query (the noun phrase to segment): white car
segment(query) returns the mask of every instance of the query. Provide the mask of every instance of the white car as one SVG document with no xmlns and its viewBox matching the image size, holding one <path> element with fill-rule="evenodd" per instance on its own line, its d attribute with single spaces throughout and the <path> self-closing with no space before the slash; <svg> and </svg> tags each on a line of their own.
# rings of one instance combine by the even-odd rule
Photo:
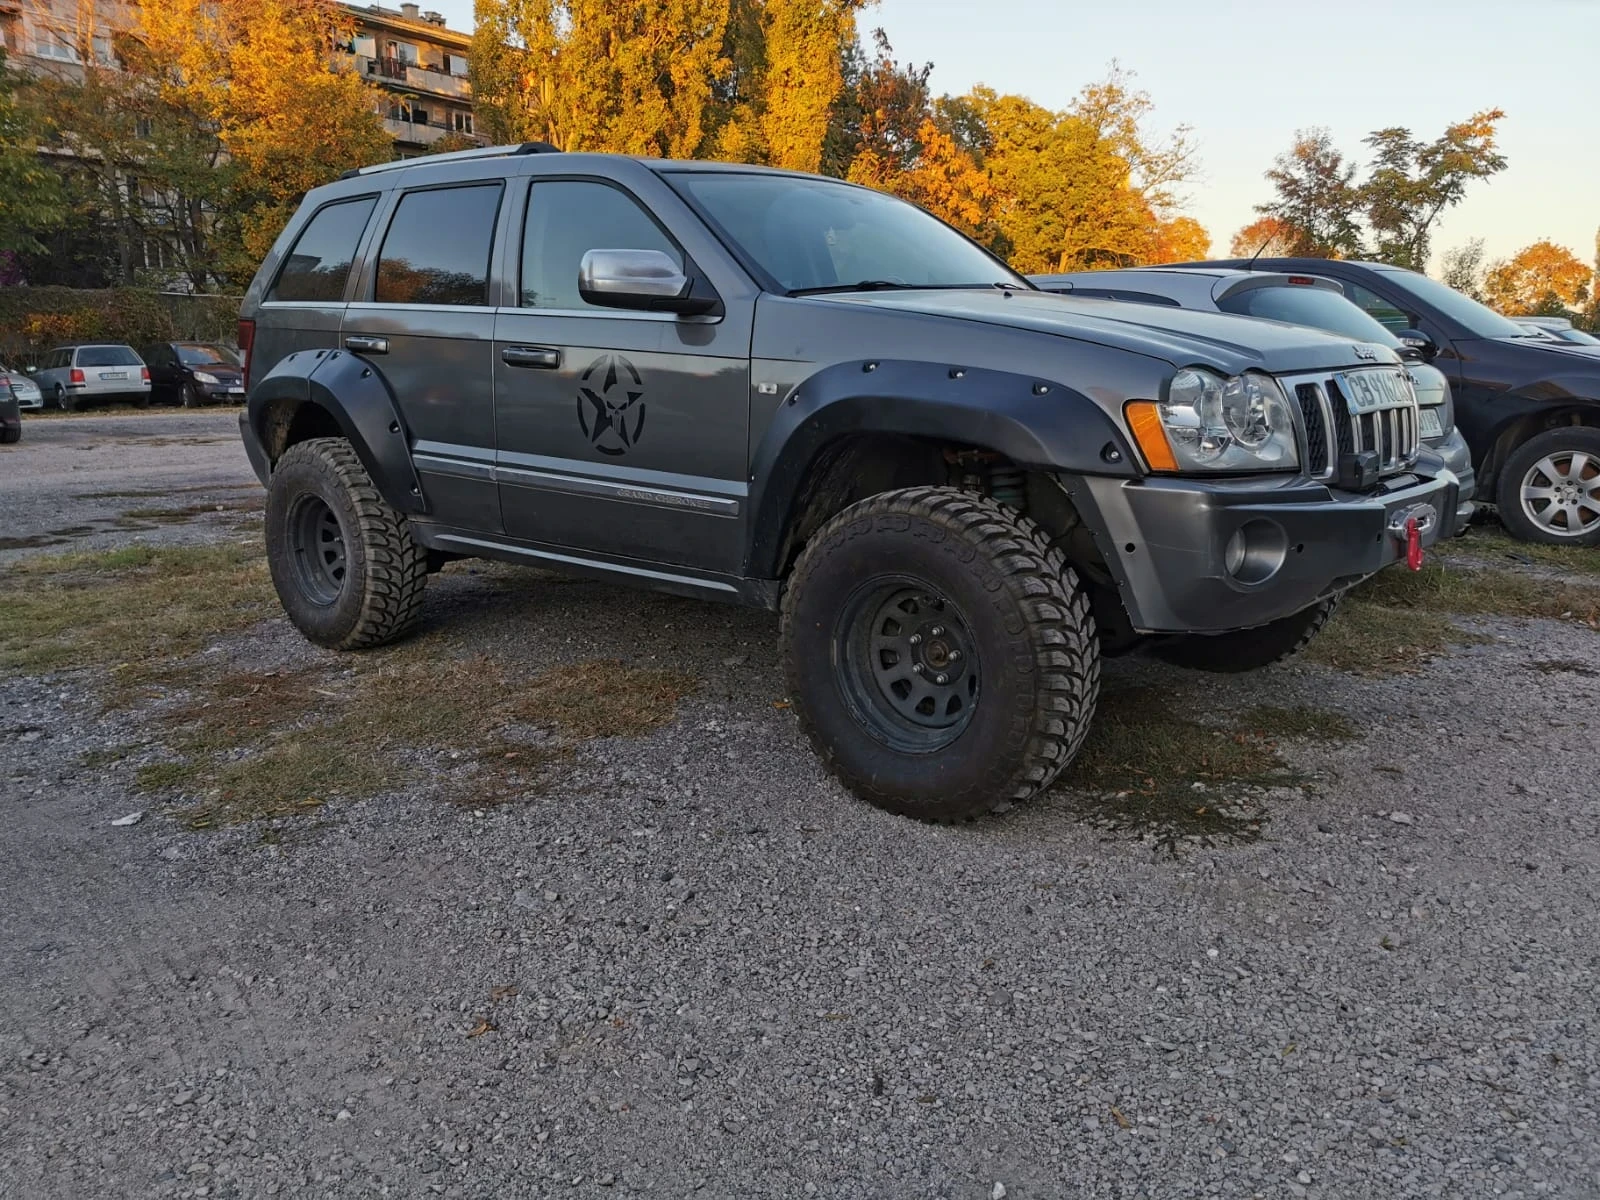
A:
<svg viewBox="0 0 1600 1200">
<path fill-rule="evenodd" d="M 148 406 L 152 380 L 148 367 L 132 348 L 124 344 L 82 344 L 57 347 L 51 351 L 34 378 L 46 401 L 65 411 L 75 411 L 92 401 L 130 400 L 138 407 Z"/>
<path fill-rule="evenodd" d="M 44 405 L 42 392 L 31 376 L 22 371 L 13 369 L 0 361 L 0 376 L 9 384 L 21 410 L 26 411 L 43 409 Z"/>
</svg>

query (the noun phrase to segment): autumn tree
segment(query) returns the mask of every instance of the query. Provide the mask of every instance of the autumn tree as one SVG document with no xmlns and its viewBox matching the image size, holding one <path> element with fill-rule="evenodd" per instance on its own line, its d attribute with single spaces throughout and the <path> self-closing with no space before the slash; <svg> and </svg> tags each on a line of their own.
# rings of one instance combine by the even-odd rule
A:
<svg viewBox="0 0 1600 1200">
<path fill-rule="evenodd" d="M 476 0 L 470 76 L 484 128 L 494 140 L 545 140 L 563 149 L 692 158 L 707 137 L 706 117 L 715 82 L 729 68 L 722 49 L 729 16 L 729 0 L 637 0 L 626 5 L 605 0 Z"/>
<path fill-rule="evenodd" d="M 1428 261 L 1433 225 L 1444 211 L 1460 203 L 1470 182 L 1489 177 L 1505 169 L 1506 159 L 1496 148 L 1496 126 L 1505 116 L 1500 109 L 1483 111 L 1447 128 L 1442 136 L 1429 143 L 1416 140 L 1408 128 L 1394 127 L 1374 131 L 1364 142 L 1375 154 L 1367 180 L 1361 188 L 1362 205 L 1373 236 L 1373 253 L 1383 261 L 1422 271 Z"/>
<path fill-rule="evenodd" d="M 1484 238 L 1475 238 L 1446 252 L 1442 255 L 1440 278 L 1446 285 L 1476 300 L 1483 300 L 1484 268 Z"/>
<path fill-rule="evenodd" d="M 1569 250 L 1548 240 L 1541 240 L 1523 248 L 1509 259 L 1490 266 L 1485 281 L 1485 303 L 1509 315 L 1562 315 L 1581 308 L 1590 297 L 1594 276 L 1589 266 Z"/>
<path fill-rule="evenodd" d="M 1433 142 L 1418 141 L 1408 129 L 1396 126 L 1374 131 L 1363 142 L 1374 154 L 1365 179 L 1358 180 L 1360 165 L 1345 158 L 1325 128 L 1299 132 L 1291 149 L 1279 155 L 1266 175 L 1277 193 L 1273 200 L 1255 209 L 1296 231 L 1293 254 L 1339 258 L 1370 254 L 1390 263 L 1421 270 L 1429 258 L 1433 228 L 1441 215 L 1464 198 L 1468 184 L 1503 171 L 1507 160 L 1496 150 L 1495 132 L 1504 112 L 1493 108 L 1450 126 Z"/>
<path fill-rule="evenodd" d="M 1212 240 L 1208 231 L 1194 218 L 1181 215 L 1156 223 L 1146 260 L 1153 263 L 1183 262 L 1204 260 L 1209 256 Z"/>
<path fill-rule="evenodd" d="M 1272 257 L 1292 256 L 1299 241 L 1299 233 L 1283 219 L 1271 216 L 1264 216 L 1236 231 L 1230 246 L 1230 255 L 1235 258 Z"/>
<path fill-rule="evenodd" d="M 1362 250 L 1362 233 L 1359 221 L 1362 203 L 1361 192 L 1355 180 L 1357 169 L 1333 144 L 1330 131 L 1321 128 L 1298 132 L 1292 148 L 1278 156 L 1266 176 L 1278 193 L 1275 200 L 1255 207 L 1256 211 L 1281 223 L 1285 229 L 1294 231 L 1291 255 L 1330 258 L 1358 256 Z"/>
<path fill-rule="evenodd" d="M 66 201 L 59 176 L 42 161 L 39 154 L 40 115 L 21 94 L 27 80 L 10 69 L 4 49 L 0 47 L 0 198 L 0 253 L 37 252 L 44 248 L 38 236 L 63 224 L 67 218 Z"/>
</svg>

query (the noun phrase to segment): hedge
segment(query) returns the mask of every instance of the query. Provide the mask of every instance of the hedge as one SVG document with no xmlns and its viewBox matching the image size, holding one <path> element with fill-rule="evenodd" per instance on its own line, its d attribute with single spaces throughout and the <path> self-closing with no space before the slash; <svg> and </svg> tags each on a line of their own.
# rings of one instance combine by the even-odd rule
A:
<svg viewBox="0 0 1600 1200">
<path fill-rule="evenodd" d="M 232 344 L 236 337 L 239 297 L 185 295 L 130 288 L 84 290 L 64 287 L 0 286 L 0 358 L 11 364 L 35 365 L 53 346 L 69 341 L 102 340 L 128 343 L 136 348 L 152 342 L 174 339 L 213 341 Z"/>
</svg>

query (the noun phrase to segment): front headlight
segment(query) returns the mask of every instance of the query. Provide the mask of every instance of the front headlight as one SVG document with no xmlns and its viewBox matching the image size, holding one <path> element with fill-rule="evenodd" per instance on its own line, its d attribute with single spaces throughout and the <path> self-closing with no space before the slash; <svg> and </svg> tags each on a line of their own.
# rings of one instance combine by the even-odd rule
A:
<svg viewBox="0 0 1600 1200">
<path fill-rule="evenodd" d="M 212 374 L 201 371 L 194 371 L 192 374 L 194 381 L 206 384 L 217 384 L 220 380 Z"/>
<path fill-rule="evenodd" d="M 1137 402 L 1129 405 L 1129 422 L 1150 466 L 1155 470 L 1235 472 L 1297 469 L 1299 460 L 1293 413 L 1282 390 L 1271 377 L 1251 372 L 1225 379 L 1202 368 L 1182 369 L 1170 382 L 1166 400 L 1160 403 Z"/>
</svg>

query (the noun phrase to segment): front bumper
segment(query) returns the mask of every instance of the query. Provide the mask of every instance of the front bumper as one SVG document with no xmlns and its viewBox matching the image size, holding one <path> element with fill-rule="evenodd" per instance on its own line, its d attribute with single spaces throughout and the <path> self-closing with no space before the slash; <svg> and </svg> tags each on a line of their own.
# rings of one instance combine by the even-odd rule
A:
<svg viewBox="0 0 1600 1200">
<path fill-rule="evenodd" d="M 1304 479 L 1216 480 L 1151 477 L 1134 481 L 1090 476 L 1070 483 L 1068 491 L 1093 529 L 1133 627 L 1143 633 L 1223 632 L 1260 626 L 1297 612 L 1405 557 L 1404 517 L 1417 515 L 1424 547 L 1454 533 L 1459 491 L 1457 477 L 1427 454 L 1429 474 L 1396 476 L 1379 493 L 1350 493 Z M 1242 562 L 1229 563 L 1229 541 L 1241 532 L 1247 551 Z"/>
<path fill-rule="evenodd" d="M 18 394 L 17 399 L 19 409 L 24 412 L 31 411 L 42 411 L 45 406 L 42 392 L 35 392 L 26 396 Z"/>
<path fill-rule="evenodd" d="M 1469 448 L 1459 428 L 1453 428 L 1443 438 L 1427 443 L 1429 448 L 1443 459 L 1445 467 L 1456 476 L 1458 483 L 1458 506 L 1456 516 L 1456 533 L 1464 531 L 1478 507 L 1473 501 L 1475 494 L 1475 473 Z"/>
</svg>

